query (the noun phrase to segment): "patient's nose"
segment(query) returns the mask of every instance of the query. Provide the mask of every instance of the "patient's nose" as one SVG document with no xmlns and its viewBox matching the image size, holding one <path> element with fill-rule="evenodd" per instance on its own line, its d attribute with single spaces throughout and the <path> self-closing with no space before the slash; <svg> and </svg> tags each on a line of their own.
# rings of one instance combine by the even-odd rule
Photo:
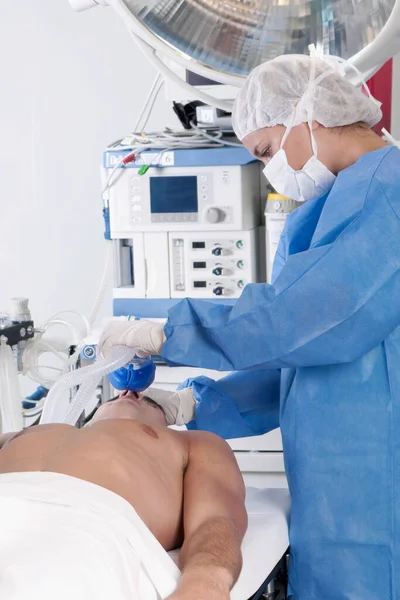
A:
<svg viewBox="0 0 400 600">
<path fill-rule="evenodd" d="M 126 396 L 132 396 L 137 399 L 141 401 L 143 398 L 143 394 L 141 394 L 141 393 L 128 390 L 124 390 L 120 392 L 119 396 L 120 398 Z"/>
</svg>

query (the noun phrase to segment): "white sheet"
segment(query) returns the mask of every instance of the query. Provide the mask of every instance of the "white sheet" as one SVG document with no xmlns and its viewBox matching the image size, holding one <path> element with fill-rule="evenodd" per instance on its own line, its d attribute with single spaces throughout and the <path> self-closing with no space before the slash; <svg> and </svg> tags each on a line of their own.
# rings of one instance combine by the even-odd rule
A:
<svg viewBox="0 0 400 600">
<path fill-rule="evenodd" d="M 290 507 L 290 497 L 287 489 L 268 489 L 246 488 L 246 506 L 249 517 L 248 528 L 242 545 L 243 561 L 242 572 L 231 593 L 231 600 L 247 600 L 256 592 L 281 559 L 289 545 L 288 528 L 288 522 Z M 177 563 L 180 551 L 174 551 L 169 553 L 173 560 Z"/>
<path fill-rule="evenodd" d="M 119 496 L 101 487 L 69 476 L 51 473 L 50 472 L 0 474 L 0 598 L 6 600 L 154 600 L 168 596 L 175 588 L 180 576 L 179 569 L 138 516 L 130 504 Z"/>
<path fill-rule="evenodd" d="M 175 588 L 181 574 L 175 563 L 179 550 L 168 555 L 141 520 L 130 504 L 119 496 L 99 486 L 65 475 L 41 472 L 34 473 L 0 474 L 0 598 L 6 600 L 156 600 L 167 597 Z M 243 544 L 243 570 L 231 594 L 232 600 L 247 600 L 260 586 L 279 561 L 288 546 L 288 516 L 290 505 L 289 492 L 285 489 L 262 490 L 248 487 L 246 503 L 249 516 L 249 525 Z"/>
</svg>

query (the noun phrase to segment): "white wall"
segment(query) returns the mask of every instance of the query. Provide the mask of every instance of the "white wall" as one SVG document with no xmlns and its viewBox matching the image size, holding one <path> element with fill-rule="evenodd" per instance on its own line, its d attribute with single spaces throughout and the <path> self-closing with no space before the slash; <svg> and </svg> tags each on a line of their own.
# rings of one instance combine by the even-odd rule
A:
<svg viewBox="0 0 400 600">
<path fill-rule="evenodd" d="M 130 131 L 155 76 L 154 71 L 136 48 L 122 23 L 111 8 L 99 8 L 83 13 L 74 13 L 66 0 L 14 0 L 0 2 L 0 182 L 1 186 L 0 285 L 0 310 L 7 307 L 9 296 L 26 295 L 31 299 L 32 312 L 38 324 L 55 312 L 65 308 L 74 308 L 88 314 L 101 275 L 105 249 L 101 211 L 99 168 L 103 147 Z M 173 114 L 161 93 L 150 124 L 157 128 L 174 122 Z M 107 295 L 107 307 L 111 313 L 111 296 Z"/>
</svg>

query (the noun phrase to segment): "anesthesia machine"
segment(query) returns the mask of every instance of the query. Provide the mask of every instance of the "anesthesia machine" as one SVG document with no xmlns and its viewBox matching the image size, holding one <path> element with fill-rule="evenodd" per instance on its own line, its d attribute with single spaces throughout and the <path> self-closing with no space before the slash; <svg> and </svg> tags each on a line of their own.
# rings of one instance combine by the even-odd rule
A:
<svg viewBox="0 0 400 600">
<path fill-rule="evenodd" d="M 259 258 L 259 246 L 261 215 L 261 183 L 259 163 L 243 148 L 209 148 L 205 149 L 181 149 L 164 153 L 161 166 L 151 167 L 143 175 L 143 161 L 151 161 L 145 153 L 141 154 L 138 163 L 134 161 L 123 167 L 124 152 L 119 149 L 106 150 L 104 157 L 104 169 L 113 169 L 119 161 L 121 172 L 109 190 L 109 208 L 110 236 L 115 242 L 115 271 L 114 314 L 136 314 L 137 303 L 129 304 L 128 299 L 177 299 L 187 296 L 211 299 L 221 297 L 225 300 L 238 297 L 246 283 L 263 280 Z"/>
</svg>

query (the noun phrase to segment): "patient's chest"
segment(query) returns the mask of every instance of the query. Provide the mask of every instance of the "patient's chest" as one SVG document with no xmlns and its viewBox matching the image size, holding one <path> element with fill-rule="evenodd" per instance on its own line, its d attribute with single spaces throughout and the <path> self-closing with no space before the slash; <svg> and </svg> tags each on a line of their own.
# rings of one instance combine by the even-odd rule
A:
<svg viewBox="0 0 400 600">
<path fill-rule="evenodd" d="M 54 471 L 81 478 L 111 490 L 127 500 L 166 549 L 170 549 L 180 544 L 182 533 L 183 476 L 187 457 L 186 437 L 164 428 L 156 428 L 128 420 L 103 420 L 84 430 L 58 425 L 41 432 L 40 428 L 19 437 L 5 446 L 0 452 L 0 472 L 27 471 Z"/>
</svg>

